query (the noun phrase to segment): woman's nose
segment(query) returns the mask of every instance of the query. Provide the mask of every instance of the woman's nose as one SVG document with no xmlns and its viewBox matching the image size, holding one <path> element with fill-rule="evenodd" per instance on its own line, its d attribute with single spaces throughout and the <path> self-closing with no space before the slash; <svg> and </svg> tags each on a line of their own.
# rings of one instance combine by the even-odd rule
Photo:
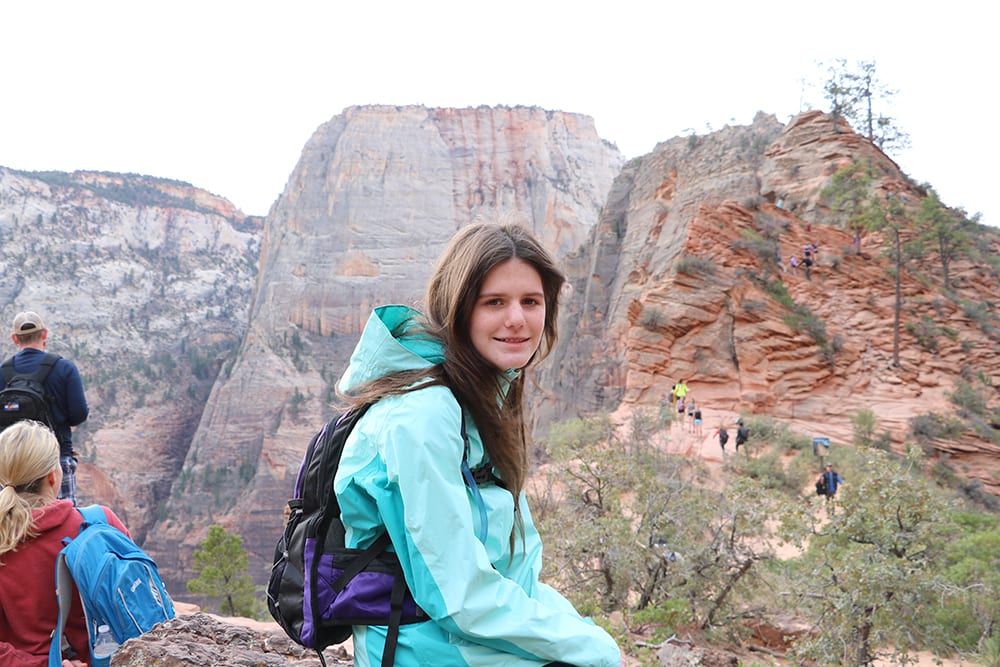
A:
<svg viewBox="0 0 1000 667">
<path fill-rule="evenodd" d="M 525 321 L 523 309 L 520 304 L 512 304 L 507 311 L 506 325 L 510 327 L 517 327 L 522 325 Z"/>
</svg>

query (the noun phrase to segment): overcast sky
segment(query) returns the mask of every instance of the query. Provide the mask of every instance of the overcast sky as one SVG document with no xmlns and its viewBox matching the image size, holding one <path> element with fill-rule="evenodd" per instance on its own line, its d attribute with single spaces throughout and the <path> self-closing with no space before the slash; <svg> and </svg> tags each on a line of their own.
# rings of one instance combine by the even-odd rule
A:
<svg viewBox="0 0 1000 667">
<path fill-rule="evenodd" d="M 9 0 L 0 4 L 0 165 L 23 170 L 95 170 L 137 173 L 185 181 L 229 199 L 248 214 L 265 215 L 284 187 L 306 142 L 319 126 L 351 105 L 419 104 L 431 107 L 526 105 L 593 116 L 599 134 L 632 158 L 673 137 L 750 122 L 758 110 L 775 114 L 782 123 L 806 108 L 826 108 L 819 87 L 824 74 L 817 62 L 875 60 L 880 80 L 899 92 L 885 111 L 911 136 L 912 149 L 893 156 L 909 176 L 934 186 L 946 204 L 982 213 L 984 223 L 1000 225 L 987 180 L 1000 153 L 995 116 L 998 39 L 989 2 L 954 0 L 943 4 L 881 0 L 826 2 L 716 2 L 513 0 L 502 2 L 412 0 L 298 1 Z"/>
</svg>

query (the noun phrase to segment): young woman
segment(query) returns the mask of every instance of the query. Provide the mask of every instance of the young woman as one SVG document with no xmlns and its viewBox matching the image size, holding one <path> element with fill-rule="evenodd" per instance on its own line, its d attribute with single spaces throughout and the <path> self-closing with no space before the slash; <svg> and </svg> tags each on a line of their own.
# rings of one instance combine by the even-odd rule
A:
<svg viewBox="0 0 1000 667">
<path fill-rule="evenodd" d="M 354 404 L 377 400 L 354 429 L 347 442 L 335 483 L 349 547 L 365 548 L 387 530 L 414 599 L 432 620 L 401 626 L 394 664 L 403 667 L 422 665 L 532 667 L 557 664 L 578 667 L 615 667 L 626 664 L 614 640 L 602 629 L 580 616 L 566 599 L 540 580 L 542 545 L 524 496 L 528 457 L 523 409 L 523 369 L 547 355 L 556 339 L 557 301 L 564 279 L 549 255 L 526 230 L 516 226 L 476 224 L 460 229 L 437 264 L 426 291 L 426 315 L 401 305 L 377 308 L 369 320 L 337 389 Z M 355 664 L 359 667 L 380 665 L 386 634 L 386 626 L 354 626 Z M 469 467 L 489 469 L 495 481 L 467 486 L 462 473 L 464 458 Z"/>
<path fill-rule="evenodd" d="M 59 445 L 51 430 L 39 422 L 21 421 L 0 432 L 0 580 L 0 665 L 7 667 L 45 667 L 59 611 L 55 593 L 55 561 L 64 537 L 74 538 L 78 535 L 82 517 L 69 499 L 56 500 L 63 481 Z M 86 667 L 90 659 L 84 613 L 79 598 L 74 598 L 64 634 L 78 659 L 63 660 L 64 667 Z M 106 507 L 107 522 L 128 534 L 124 524 Z"/>
</svg>

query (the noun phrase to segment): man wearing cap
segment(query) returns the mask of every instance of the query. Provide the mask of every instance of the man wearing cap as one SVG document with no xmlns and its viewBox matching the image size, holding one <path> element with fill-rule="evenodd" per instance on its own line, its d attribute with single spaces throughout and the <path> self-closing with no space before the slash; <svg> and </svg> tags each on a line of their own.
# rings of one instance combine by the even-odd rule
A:
<svg viewBox="0 0 1000 667">
<path fill-rule="evenodd" d="M 69 499 L 76 505 L 76 473 L 77 462 L 73 452 L 71 427 L 79 425 L 87 419 L 89 411 L 80 374 L 74 362 L 59 356 L 44 382 L 54 432 L 60 445 L 60 457 L 63 474 L 62 484 L 58 497 Z M 11 340 L 20 349 L 12 358 L 14 370 L 17 374 L 30 374 L 38 368 L 47 354 L 45 350 L 47 342 L 48 332 L 40 316 L 32 311 L 18 313 L 14 320 Z M 0 391 L 6 385 L 6 377 L 0 372 Z"/>
</svg>

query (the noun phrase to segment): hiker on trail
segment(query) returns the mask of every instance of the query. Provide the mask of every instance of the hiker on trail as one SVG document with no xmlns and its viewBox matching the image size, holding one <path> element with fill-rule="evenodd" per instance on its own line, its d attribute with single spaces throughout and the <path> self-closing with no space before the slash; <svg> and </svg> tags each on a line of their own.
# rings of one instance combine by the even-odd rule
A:
<svg viewBox="0 0 1000 667">
<path fill-rule="evenodd" d="M 738 452 L 741 445 L 745 445 L 748 441 L 750 432 L 748 428 L 740 418 L 737 423 L 737 434 L 735 448 L 737 452 Z"/>
<path fill-rule="evenodd" d="M 67 499 L 76 505 L 76 477 L 77 459 L 73 449 L 71 428 L 83 423 L 88 417 L 89 411 L 80 374 L 74 363 L 68 359 L 46 352 L 48 331 L 39 315 L 31 311 L 18 313 L 14 320 L 11 340 L 20 350 L 2 364 L 3 371 L 0 375 L 0 392 L 15 378 L 30 374 L 52 364 L 43 384 L 47 401 L 48 417 L 32 417 L 41 421 L 46 421 L 53 431 L 60 446 L 60 461 L 63 473 L 58 499 Z M 4 404 L 4 414 L 11 417 Z"/>
<path fill-rule="evenodd" d="M 694 421 L 695 421 L 694 417 L 696 409 L 696 403 L 693 398 L 689 398 L 686 405 L 687 419 L 687 423 L 689 427 L 690 432 L 694 433 Z"/>
<path fill-rule="evenodd" d="M 671 391 L 669 395 L 662 398 L 660 402 L 659 411 L 659 417 L 662 422 L 666 422 L 672 419 L 670 412 L 673 406 L 673 392 Z"/>
<path fill-rule="evenodd" d="M 674 387 L 674 394 L 676 399 L 680 400 L 686 397 L 690 390 L 686 384 L 684 379 L 681 379 Z"/>
<path fill-rule="evenodd" d="M 803 250 L 804 258 L 802 262 L 805 272 L 805 276 L 807 280 L 811 280 L 811 268 L 814 264 L 818 248 L 815 243 L 809 243 L 804 246 Z"/>
<path fill-rule="evenodd" d="M 728 432 L 724 425 L 720 425 L 720 426 L 715 435 L 717 435 L 719 440 L 720 447 L 722 451 L 723 455 L 725 455 L 725 448 L 729 438 Z"/>
<path fill-rule="evenodd" d="M 844 480 L 839 473 L 835 471 L 833 465 L 828 463 L 824 472 L 822 473 L 821 478 L 826 499 L 828 503 L 833 500 L 840 485 L 844 484 Z"/>
<path fill-rule="evenodd" d="M 789 266 L 792 271 L 798 268 L 799 263 L 797 258 L 795 255 L 791 255 L 789 259 Z"/>
<path fill-rule="evenodd" d="M 693 402 L 694 408 L 694 433 L 698 436 L 702 436 L 703 434 L 702 426 L 703 422 L 703 418 L 702 411 L 700 405 L 695 405 Z"/>
<path fill-rule="evenodd" d="M 542 543 L 525 498 L 529 446 L 523 408 L 524 370 L 544 358 L 556 343 L 559 295 L 565 279 L 551 256 L 524 227 L 476 222 L 457 231 L 434 269 L 425 292 L 424 313 L 399 305 L 381 306 L 371 314 L 337 388 L 340 395 L 354 406 L 372 403 L 348 436 L 334 484 L 350 549 L 367 547 L 385 531 L 389 536 L 413 598 L 430 620 L 400 626 L 394 661 L 397 667 L 564 663 L 580 667 L 618 667 L 626 663 L 614 639 L 603 629 L 579 615 L 568 600 L 540 579 Z M 353 639 L 358 664 L 380 665 L 385 648 L 386 626 L 355 625 Z M 468 484 L 462 470 L 465 459 L 476 484 Z"/>
<path fill-rule="evenodd" d="M 683 427 L 685 423 L 686 408 L 686 404 L 684 398 L 679 398 L 676 403 L 677 411 L 678 416 L 681 427 Z"/>
<path fill-rule="evenodd" d="M 0 433 L 0 665 L 25 666 L 46 664 L 59 611 L 56 595 L 55 564 L 64 537 L 78 535 L 83 517 L 68 499 L 57 499 L 62 480 L 59 445 L 51 431 L 43 424 L 33 421 L 20 421 Z M 78 659 L 62 660 L 63 667 L 86 667 L 90 660 L 88 630 L 79 596 L 74 595 L 64 634 Z M 108 522 L 127 535 L 127 528 L 110 509 L 103 508 Z"/>
</svg>

